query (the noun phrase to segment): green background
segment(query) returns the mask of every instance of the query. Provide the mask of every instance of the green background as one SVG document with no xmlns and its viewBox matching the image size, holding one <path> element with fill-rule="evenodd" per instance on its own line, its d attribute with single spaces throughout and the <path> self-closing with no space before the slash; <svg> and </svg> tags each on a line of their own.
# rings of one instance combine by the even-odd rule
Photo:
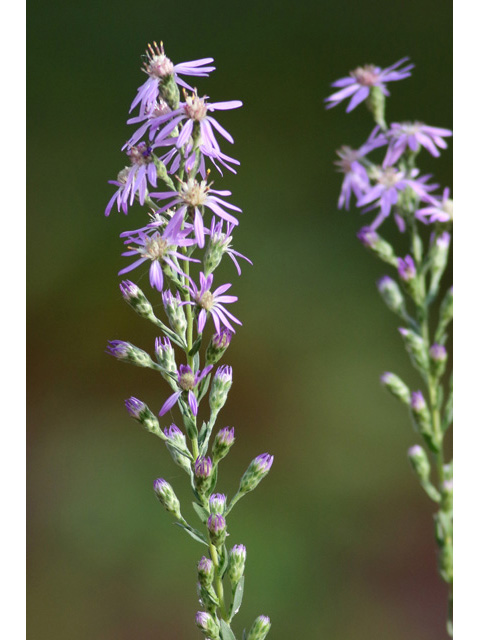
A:
<svg viewBox="0 0 480 640">
<path fill-rule="evenodd" d="M 237 315 L 244 321 L 224 360 L 234 368 L 234 384 L 220 424 L 235 426 L 237 442 L 222 471 L 219 489 L 232 495 L 243 470 L 254 456 L 267 450 L 275 455 L 273 470 L 257 491 L 240 503 L 230 520 L 231 544 L 242 542 L 248 547 L 246 594 L 236 627 L 249 626 L 256 614 L 267 613 L 273 621 L 272 640 L 311 638 L 339 640 L 437 640 L 444 637 L 445 590 L 437 576 L 430 505 L 410 471 L 405 450 L 416 441 L 406 411 L 379 387 L 379 373 L 391 369 L 419 388 L 396 330 L 397 322 L 380 301 L 374 282 L 384 271 L 354 236 L 367 217 L 335 211 L 341 177 L 333 171 L 334 150 L 343 144 L 360 145 L 371 130 L 371 119 L 363 105 L 347 116 L 344 105 L 325 112 L 322 99 L 330 93 L 329 83 L 361 64 L 373 62 L 385 68 L 407 54 L 416 65 L 412 78 L 392 84 L 387 114 L 390 120 L 419 119 L 436 126 L 451 126 L 451 3 L 428 0 L 389 2 L 331 0 L 318 2 L 107 2 L 57 0 L 31 5 L 28 19 L 29 301 L 29 629 L 31 640 L 110 640 L 195 638 L 195 565 L 203 549 L 180 531 L 155 501 L 150 485 L 156 476 L 165 476 L 186 501 L 189 497 L 184 478 L 158 441 L 141 430 L 126 414 L 122 401 L 131 394 L 143 398 L 157 411 L 166 396 L 165 384 L 151 371 L 123 366 L 103 353 L 107 339 L 122 338 L 151 349 L 156 332 L 124 305 L 118 289 L 122 230 L 143 225 L 143 213 L 102 215 L 113 189 L 106 183 L 122 168 L 128 106 L 144 78 L 139 61 L 148 41 L 161 40 L 175 63 L 212 55 L 218 71 L 197 85 L 214 100 L 243 99 L 244 109 L 219 116 L 237 140 L 232 154 L 243 162 L 238 175 L 215 180 L 217 188 L 232 188 L 234 202 L 244 209 L 234 246 L 255 261 L 239 279 L 228 259 L 218 277 L 234 283 Z M 422 155 L 422 172 L 433 171 L 441 185 L 451 185 L 451 149 L 438 160 Z"/>
</svg>

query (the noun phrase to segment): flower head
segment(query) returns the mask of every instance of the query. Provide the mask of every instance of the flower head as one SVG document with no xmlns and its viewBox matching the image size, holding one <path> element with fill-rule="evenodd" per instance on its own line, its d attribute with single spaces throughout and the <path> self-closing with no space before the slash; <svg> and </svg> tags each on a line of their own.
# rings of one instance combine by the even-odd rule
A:
<svg viewBox="0 0 480 640">
<path fill-rule="evenodd" d="M 236 302 L 239 297 L 223 294 L 233 285 L 229 284 L 222 285 L 213 291 L 210 290 L 213 282 L 213 273 L 207 277 L 200 271 L 200 285 L 199 289 L 192 279 L 189 290 L 193 300 L 191 304 L 196 304 L 200 309 L 198 320 L 198 330 L 201 334 L 205 326 L 208 314 L 211 314 L 217 333 L 221 333 L 222 325 L 234 333 L 235 331 L 229 320 L 230 319 L 237 324 L 243 324 L 225 308 L 223 304 Z"/>
<path fill-rule="evenodd" d="M 345 99 L 350 97 L 350 101 L 346 109 L 347 113 L 351 111 L 369 96 L 372 87 L 377 87 L 385 96 L 390 95 L 384 83 L 405 79 L 410 76 L 410 72 L 414 65 L 410 64 L 402 68 L 398 68 L 408 60 L 407 56 L 389 67 L 382 69 L 374 65 L 366 65 L 351 71 L 349 76 L 340 79 L 331 84 L 332 87 L 340 88 L 341 89 L 325 99 L 327 103 L 327 109 L 337 105 Z"/>
<path fill-rule="evenodd" d="M 428 126 L 420 122 L 392 123 L 390 130 L 387 135 L 389 139 L 389 144 L 384 162 L 384 166 L 394 165 L 408 148 L 411 152 L 416 153 L 422 146 L 429 151 L 432 156 L 437 157 L 440 155 L 438 148 L 444 149 L 448 146 L 442 138 L 452 136 L 452 131 L 447 129 Z"/>
<path fill-rule="evenodd" d="M 418 219 L 425 223 L 441 222 L 443 223 L 453 221 L 453 201 L 450 197 L 450 189 L 445 187 L 441 199 L 428 194 L 422 199 L 428 203 L 428 206 L 417 210 L 415 214 Z"/>
<path fill-rule="evenodd" d="M 159 415 L 162 416 L 170 410 L 177 402 L 185 390 L 188 394 L 188 400 L 191 411 L 196 416 L 198 412 L 198 404 L 194 390 L 200 381 L 209 373 L 212 368 L 212 365 L 207 366 L 202 370 L 194 373 L 190 366 L 186 365 L 180 365 L 177 374 L 177 381 L 179 389 L 168 398 L 160 410 Z"/>
<path fill-rule="evenodd" d="M 406 282 L 411 281 L 416 275 L 416 268 L 414 259 L 410 255 L 406 255 L 404 259 L 398 258 L 397 262 L 398 268 L 398 272 L 401 279 Z"/>
</svg>

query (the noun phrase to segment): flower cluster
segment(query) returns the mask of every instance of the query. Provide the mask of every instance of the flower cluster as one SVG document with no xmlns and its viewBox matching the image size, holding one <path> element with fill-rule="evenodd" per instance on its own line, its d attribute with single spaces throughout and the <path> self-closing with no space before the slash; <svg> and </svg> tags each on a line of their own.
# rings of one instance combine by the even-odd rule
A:
<svg viewBox="0 0 480 640">
<path fill-rule="evenodd" d="M 108 216 L 114 208 L 125 214 L 134 214 L 134 205 L 147 206 L 148 216 L 138 228 L 120 233 L 125 249 L 122 255 L 133 260 L 119 271 L 119 275 L 135 273 L 140 280 L 148 272 L 153 294 L 161 292 L 161 303 L 152 304 L 137 283 L 125 279 L 120 285 L 122 297 L 142 317 L 153 323 L 163 333 L 155 341 L 155 358 L 127 341 L 115 340 L 109 343 L 107 352 L 119 360 L 152 369 L 160 374 L 172 390 L 162 398 L 158 412 L 160 420 L 177 408 L 184 428 L 173 424 L 164 427 L 143 400 L 131 396 L 125 403 L 128 413 L 148 431 L 162 439 L 174 462 L 186 472 L 195 498 L 194 507 L 204 532 L 187 523 L 173 487 L 163 478 L 155 479 L 154 490 L 159 501 L 187 534 L 209 548 L 209 558 L 204 556 L 198 563 L 198 595 L 202 608 L 194 618 L 200 630 L 211 639 L 231 640 L 235 637 L 230 625 L 240 606 L 243 594 L 246 551 L 244 545 L 235 545 L 229 552 L 227 517 L 234 505 L 266 476 L 273 464 L 273 456 L 265 453 L 255 458 L 241 479 L 237 493 L 229 500 L 225 494 L 215 493 L 220 461 L 226 457 L 234 442 L 234 427 L 222 427 L 212 436 L 219 414 L 225 403 L 232 383 L 232 368 L 227 365 L 216 366 L 227 350 L 237 327 L 243 324 L 229 308 L 239 299 L 229 292 L 233 284 L 219 282 L 216 272 L 225 254 L 230 257 L 239 276 L 241 272 L 238 257 L 252 264 L 248 258 L 232 248 L 233 234 L 239 223 L 240 208 L 228 200 L 230 191 L 213 188 L 212 168 L 222 175 L 222 167 L 234 173 L 239 162 L 222 151 L 220 143 L 233 143 L 233 136 L 217 121 L 216 113 L 241 107 L 239 100 L 212 102 L 184 81 L 183 76 L 206 77 L 214 70 L 211 57 L 175 65 L 166 55 L 162 44 L 149 45 L 143 69 L 147 76 L 131 105 L 130 112 L 137 110 L 126 122 L 136 128 L 123 148 L 129 161 L 112 183 L 117 187 L 104 212 Z M 263 640 L 271 627 L 267 616 L 258 616 L 247 635 L 250 640 Z M 202 400 L 207 397 L 211 416 L 202 415 Z M 202 355 L 202 343 L 210 331 L 210 338 Z M 230 596 L 224 591 L 224 582 L 230 581 Z M 157 309 L 162 307 L 166 318 L 157 317 Z"/>
<path fill-rule="evenodd" d="M 444 376 L 448 355 L 447 351 L 448 327 L 452 318 L 452 288 L 446 291 L 442 279 L 446 272 L 452 228 L 453 204 L 447 187 L 441 196 L 431 193 L 439 186 L 429 182 L 431 176 L 421 175 L 416 162 L 422 148 L 435 158 L 447 147 L 445 139 L 453 134 L 449 129 L 429 126 L 417 121 L 387 124 L 385 117 L 385 97 L 389 95 L 386 83 L 407 78 L 414 65 L 401 66 L 408 60 L 404 58 L 385 70 L 371 64 L 357 69 L 348 76 L 333 83 L 340 90 L 326 99 L 328 109 L 349 98 L 348 113 L 365 100 L 373 115 L 375 126 L 366 143 L 356 150 L 343 146 L 338 152 L 339 159 L 335 164 L 344 175 L 338 206 L 348 210 L 353 195 L 362 212 L 378 211 L 373 221 L 358 232 L 359 240 L 382 261 L 395 269 L 398 281 L 387 275 L 378 280 L 377 287 L 385 303 L 402 321 L 399 333 L 413 365 L 420 374 L 426 389 L 413 391 L 395 374 L 388 372 L 381 376 L 381 383 L 409 409 L 415 430 L 424 443 L 409 448 L 408 457 L 421 486 L 438 508 L 435 518 L 435 528 L 440 576 L 450 587 L 450 606 L 452 594 L 452 512 L 453 474 L 451 461 L 447 465 L 443 448 L 445 433 L 452 423 L 452 396 L 451 383 L 448 397 L 444 392 Z M 406 255 L 379 235 L 378 229 L 391 214 L 404 238 L 397 237 L 400 246 L 405 244 L 405 234 L 409 241 L 409 251 Z M 372 159 L 383 147 L 383 155 L 377 162 Z M 435 463 L 435 476 L 433 480 L 430 459 Z M 436 307 L 435 302 L 442 293 L 443 301 Z M 446 628 L 452 633 L 450 617 Z M 436 325 L 432 319 L 438 308 Z"/>
</svg>

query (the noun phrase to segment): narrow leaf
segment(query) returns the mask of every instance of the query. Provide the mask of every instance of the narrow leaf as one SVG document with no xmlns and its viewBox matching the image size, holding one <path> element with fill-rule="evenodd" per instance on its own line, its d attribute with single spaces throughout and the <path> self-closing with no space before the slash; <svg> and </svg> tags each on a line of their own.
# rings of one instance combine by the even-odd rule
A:
<svg viewBox="0 0 480 640">
<path fill-rule="evenodd" d="M 204 525 L 207 521 L 209 515 L 207 510 L 202 506 L 195 502 L 192 502 L 193 507 L 195 511 L 200 519 Z"/>
<path fill-rule="evenodd" d="M 220 622 L 221 636 L 222 640 L 236 640 L 235 636 L 229 625 L 223 620 L 220 620 Z"/>
<path fill-rule="evenodd" d="M 195 540 L 199 542 L 208 546 L 208 544 L 206 540 L 202 534 L 195 529 L 189 526 L 182 523 L 176 522 L 175 524 L 183 529 Z"/>
<path fill-rule="evenodd" d="M 230 617 L 231 619 L 236 615 L 240 608 L 242 603 L 244 591 L 244 576 L 242 576 L 236 587 L 231 606 Z"/>
</svg>

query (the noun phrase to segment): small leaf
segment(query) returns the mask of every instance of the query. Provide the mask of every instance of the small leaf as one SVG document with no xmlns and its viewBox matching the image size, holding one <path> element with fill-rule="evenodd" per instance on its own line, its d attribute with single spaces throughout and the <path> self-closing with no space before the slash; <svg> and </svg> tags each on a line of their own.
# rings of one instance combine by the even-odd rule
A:
<svg viewBox="0 0 480 640">
<path fill-rule="evenodd" d="M 202 506 L 195 502 L 192 502 L 193 507 L 195 511 L 200 519 L 204 524 L 207 522 L 209 514 L 207 510 Z"/>
<path fill-rule="evenodd" d="M 201 334 L 200 334 L 193 344 L 188 354 L 189 356 L 193 356 L 199 351 L 201 344 L 203 335 Z"/>
<path fill-rule="evenodd" d="M 236 615 L 240 608 L 242 603 L 244 591 L 244 576 L 242 576 L 238 583 L 236 587 L 231 606 L 230 618 L 232 618 Z"/>
<path fill-rule="evenodd" d="M 219 567 L 218 571 L 221 578 L 223 579 L 224 576 L 228 567 L 229 556 L 228 555 L 225 545 L 223 545 L 222 550 L 220 554 L 220 560 Z"/>
<path fill-rule="evenodd" d="M 221 636 L 222 640 L 236 640 L 235 636 L 233 632 L 229 626 L 224 620 L 220 620 L 220 622 Z"/>
<path fill-rule="evenodd" d="M 186 525 L 182 523 L 176 522 L 175 524 L 183 529 L 194 539 L 199 542 L 208 546 L 208 544 L 206 540 L 200 532 L 193 528 L 188 525 Z"/>
</svg>

